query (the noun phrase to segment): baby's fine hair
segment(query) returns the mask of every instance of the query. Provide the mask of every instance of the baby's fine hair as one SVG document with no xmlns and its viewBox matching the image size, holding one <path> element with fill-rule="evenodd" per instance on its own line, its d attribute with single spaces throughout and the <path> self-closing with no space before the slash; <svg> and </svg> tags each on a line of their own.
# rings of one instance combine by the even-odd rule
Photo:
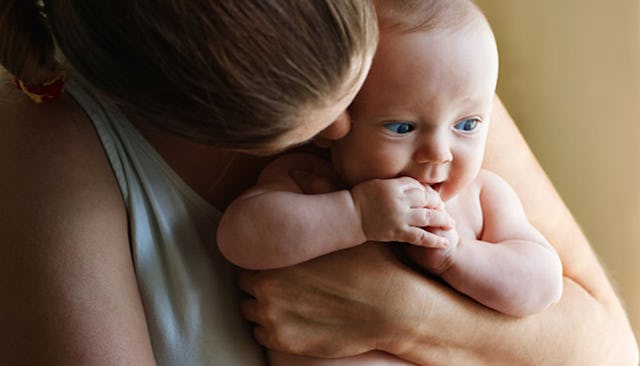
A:
<svg viewBox="0 0 640 366">
<path fill-rule="evenodd" d="M 440 30 L 456 30 L 473 23 L 479 20 L 486 21 L 482 12 L 473 1 L 469 0 L 373 0 L 376 6 L 376 10 L 378 15 L 380 28 L 389 31 L 410 32 Z"/>
<path fill-rule="evenodd" d="M 375 12 L 370 0 L 0 0 L 0 64 L 26 84 L 38 85 L 53 78 L 63 68 L 54 57 L 57 44 L 66 61 L 65 68 L 88 79 L 100 93 L 160 127 L 193 139 L 220 147 L 248 149 L 266 144 L 300 123 L 298 119 L 305 109 L 319 105 L 345 88 L 345 81 L 353 68 L 364 65 L 365 55 L 374 53 L 378 35 Z"/>
</svg>

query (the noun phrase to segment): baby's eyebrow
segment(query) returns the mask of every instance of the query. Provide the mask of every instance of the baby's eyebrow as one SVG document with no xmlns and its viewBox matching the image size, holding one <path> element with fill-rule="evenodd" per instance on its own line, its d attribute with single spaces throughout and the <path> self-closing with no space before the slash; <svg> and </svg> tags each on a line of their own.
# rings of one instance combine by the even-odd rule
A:
<svg viewBox="0 0 640 366">
<path fill-rule="evenodd" d="M 401 114 L 395 113 L 386 113 L 382 114 L 373 115 L 372 118 L 372 119 L 383 120 L 400 120 L 404 118 L 399 118 L 399 116 L 401 116 Z"/>
</svg>

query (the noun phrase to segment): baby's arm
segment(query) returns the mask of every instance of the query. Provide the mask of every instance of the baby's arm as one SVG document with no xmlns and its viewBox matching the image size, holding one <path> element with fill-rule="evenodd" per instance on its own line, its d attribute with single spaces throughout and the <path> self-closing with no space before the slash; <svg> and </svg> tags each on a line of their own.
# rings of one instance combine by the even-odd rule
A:
<svg viewBox="0 0 640 366">
<path fill-rule="evenodd" d="M 424 259 L 434 265 L 433 258 L 440 256 L 438 265 L 444 265 L 435 271 L 450 285 L 485 305 L 506 314 L 516 316 L 526 316 L 543 310 L 560 300 L 562 289 L 562 266 L 558 255 L 547 241 L 528 221 L 516 193 L 501 177 L 483 170 L 479 177 L 481 185 L 480 199 L 483 215 L 483 229 L 480 239 L 460 238 L 457 246 L 449 253 L 442 256 L 447 250 L 423 250 Z"/>
<path fill-rule="evenodd" d="M 432 246 L 441 246 L 445 244 L 443 239 L 420 228 L 427 226 L 448 227 L 450 220 L 448 215 L 440 209 L 441 203 L 436 193 L 428 190 L 416 181 L 407 177 L 385 180 L 374 180 L 361 183 L 350 190 L 341 190 L 324 194 L 304 194 L 292 178 L 292 172 L 310 171 L 317 175 L 336 179 L 330 164 L 315 156 L 303 154 L 292 154 L 281 157 L 269 165 L 260 176 L 256 186 L 236 199 L 226 210 L 218 228 L 218 246 L 227 259 L 239 266 L 250 269 L 266 269 L 292 265 L 331 252 L 361 244 L 367 240 L 412 242 L 417 245 Z"/>
<path fill-rule="evenodd" d="M 261 174 L 256 185 L 233 201 L 225 211 L 218 228 L 217 237 L 218 246 L 227 259 L 239 266 L 250 269 L 265 269 L 292 265 L 323 254 L 352 246 L 366 241 L 349 191 L 343 190 L 317 195 L 304 195 L 290 175 L 294 171 L 307 171 L 334 180 L 330 175 L 332 171 L 330 164 L 316 156 L 305 154 L 293 154 L 280 157 L 268 165 Z"/>
</svg>

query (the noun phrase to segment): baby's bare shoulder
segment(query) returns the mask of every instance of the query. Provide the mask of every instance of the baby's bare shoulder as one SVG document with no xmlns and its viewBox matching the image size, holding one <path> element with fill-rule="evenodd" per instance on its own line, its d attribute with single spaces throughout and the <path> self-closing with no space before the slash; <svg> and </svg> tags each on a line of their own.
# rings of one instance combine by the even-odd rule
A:
<svg viewBox="0 0 640 366">
<path fill-rule="evenodd" d="M 507 181 L 497 174 L 491 171 L 485 169 L 481 169 L 473 183 L 478 189 L 480 194 L 487 193 L 497 193 L 501 191 L 505 191 L 505 193 L 509 193 L 513 191 L 513 190 Z"/>
</svg>

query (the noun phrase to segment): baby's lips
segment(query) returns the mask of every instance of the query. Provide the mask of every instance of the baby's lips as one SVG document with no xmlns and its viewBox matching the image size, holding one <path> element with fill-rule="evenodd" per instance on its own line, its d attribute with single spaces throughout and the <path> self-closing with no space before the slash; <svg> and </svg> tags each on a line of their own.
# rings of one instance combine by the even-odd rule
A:
<svg viewBox="0 0 640 366">
<path fill-rule="evenodd" d="M 433 183 L 429 184 L 430 188 L 434 190 L 435 192 L 439 193 L 441 187 L 443 183 L 444 182 L 436 182 L 438 183 Z"/>
<path fill-rule="evenodd" d="M 425 189 L 429 190 L 434 193 L 439 194 L 440 189 L 442 185 L 445 182 L 441 181 L 437 181 L 439 182 L 421 182 L 421 183 L 425 188 Z"/>
</svg>

